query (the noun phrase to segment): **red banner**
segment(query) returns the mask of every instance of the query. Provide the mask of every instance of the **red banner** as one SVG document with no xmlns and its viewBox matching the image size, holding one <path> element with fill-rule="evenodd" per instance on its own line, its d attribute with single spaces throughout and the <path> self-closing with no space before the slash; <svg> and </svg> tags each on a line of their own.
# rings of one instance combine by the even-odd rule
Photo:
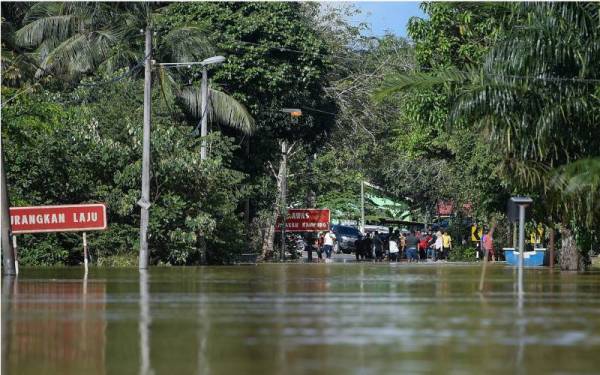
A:
<svg viewBox="0 0 600 375">
<path fill-rule="evenodd" d="M 436 210 L 437 215 L 442 216 L 448 216 L 452 215 L 454 207 L 454 203 L 450 201 L 441 201 L 441 200 L 437 202 L 437 212 Z"/>
<path fill-rule="evenodd" d="M 50 206 L 22 207 L 10 207 L 10 216 L 12 232 L 16 234 L 23 233 L 55 232 L 72 231 L 82 231 L 105 230 L 107 226 L 106 207 L 104 203 L 99 204 L 64 205 Z"/>
<path fill-rule="evenodd" d="M 288 212 L 286 220 L 286 232 L 316 232 L 329 230 L 330 218 L 330 209 L 288 209 Z M 279 217 L 276 224 L 276 230 L 281 232 L 281 220 Z"/>
</svg>

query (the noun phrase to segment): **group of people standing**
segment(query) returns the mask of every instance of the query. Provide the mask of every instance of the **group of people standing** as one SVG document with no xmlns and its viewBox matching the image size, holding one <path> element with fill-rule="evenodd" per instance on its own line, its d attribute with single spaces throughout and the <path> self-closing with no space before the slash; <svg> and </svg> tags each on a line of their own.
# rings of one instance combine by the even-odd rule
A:
<svg viewBox="0 0 600 375">
<path fill-rule="evenodd" d="M 433 261 L 442 260 L 447 260 L 452 247 L 452 238 L 447 232 L 438 230 L 437 232 L 412 230 L 405 233 L 396 230 L 386 239 L 376 231 L 373 233 L 368 233 L 362 238 L 356 241 L 355 246 L 357 260 L 373 259 L 376 261 L 383 261 L 386 259 L 392 262 L 396 262 L 405 259 L 409 262 L 415 262 L 424 261 L 431 258 Z"/>
</svg>

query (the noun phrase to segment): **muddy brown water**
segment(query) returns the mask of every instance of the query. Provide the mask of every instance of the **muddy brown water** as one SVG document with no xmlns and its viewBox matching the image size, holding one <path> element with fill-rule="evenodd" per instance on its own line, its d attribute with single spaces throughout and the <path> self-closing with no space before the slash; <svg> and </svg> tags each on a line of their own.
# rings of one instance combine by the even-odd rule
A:
<svg viewBox="0 0 600 375">
<path fill-rule="evenodd" d="M 516 271 L 502 264 L 490 266 L 484 294 L 477 293 L 480 269 L 478 265 L 335 264 L 267 264 L 263 265 L 185 268 L 155 268 L 141 274 L 135 269 L 92 269 L 86 281 L 80 268 L 22 269 L 18 279 L 4 277 L 2 287 L 2 374 L 87 374 L 420 374 L 600 374 L 600 273 L 570 274 L 540 268 L 525 270 L 525 298 L 520 305 L 515 292 Z"/>
</svg>

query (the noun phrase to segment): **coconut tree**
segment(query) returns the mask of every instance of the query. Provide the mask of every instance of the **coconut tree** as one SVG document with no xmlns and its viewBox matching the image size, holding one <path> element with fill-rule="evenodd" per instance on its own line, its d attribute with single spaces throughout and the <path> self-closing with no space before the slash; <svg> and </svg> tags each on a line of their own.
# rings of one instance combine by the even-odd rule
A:
<svg viewBox="0 0 600 375">
<path fill-rule="evenodd" d="M 391 77 L 378 95 L 383 96 L 396 92 L 449 83 L 456 88 L 454 104 L 450 121 L 467 121 L 480 129 L 503 154 L 505 161 L 501 167 L 505 176 L 516 192 L 534 192 L 539 196 L 547 216 L 559 223 L 562 236 L 561 265 L 563 269 L 582 269 L 582 263 L 574 242 L 575 232 L 598 232 L 600 220 L 600 182 L 597 173 L 600 169 L 600 132 L 598 126 L 600 118 L 600 7 L 593 3 L 526 3 L 515 4 L 510 15 L 509 27 L 502 32 L 502 36 L 490 50 L 482 65 Z"/>
<path fill-rule="evenodd" d="M 136 74 L 144 60 L 142 32 L 148 25 L 157 30 L 154 36 L 153 60 L 161 62 L 185 62 L 198 61 L 214 53 L 210 39 L 205 29 L 199 25 L 191 24 L 165 30 L 159 23 L 162 6 L 150 3 L 85 3 L 77 2 L 51 3 L 39 2 L 30 7 L 23 20 L 24 25 L 15 32 L 14 40 L 17 45 L 30 50 L 29 54 L 39 60 L 39 67 L 35 74 L 37 78 L 47 75 L 53 75 L 68 82 L 75 82 L 85 74 L 100 72 L 111 73 L 123 68 L 133 68 L 131 72 Z M 209 92 L 210 101 L 209 118 L 248 133 L 253 131 L 254 121 L 243 105 L 224 92 L 211 88 Z M 181 83 L 186 77 L 177 70 L 169 69 L 156 64 L 154 74 L 164 98 L 171 101 L 178 97 L 185 99 L 180 102 L 189 105 L 186 109 L 196 116 L 200 116 L 195 99 L 200 97 L 200 91 L 190 88 L 182 89 Z"/>
</svg>

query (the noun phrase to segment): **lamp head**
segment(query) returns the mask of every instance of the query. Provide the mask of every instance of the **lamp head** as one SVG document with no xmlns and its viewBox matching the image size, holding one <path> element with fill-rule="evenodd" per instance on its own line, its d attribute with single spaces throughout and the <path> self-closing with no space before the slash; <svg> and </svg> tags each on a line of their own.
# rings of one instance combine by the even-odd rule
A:
<svg viewBox="0 0 600 375">
<path fill-rule="evenodd" d="M 293 117 L 298 117 L 302 116 L 302 110 L 298 108 L 284 108 L 280 110 L 282 111 L 280 112 L 289 113 Z"/>
<path fill-rule="evenodd" d="M 222 63 L 227 59 L 223 56 L 219 56 L 221 55 L 217 56 L 210 57 L 202 61 L 201 64 L 204 66 L 214 64 L 220 64 Z"/>
<path fill-rule="evenodd" d="M 532 203 L 533 201 L 531 198 L 522 196 L 516 196 L 509 199 L 514 203 L 520 205 L 527 205 Z"/>
</svg>

